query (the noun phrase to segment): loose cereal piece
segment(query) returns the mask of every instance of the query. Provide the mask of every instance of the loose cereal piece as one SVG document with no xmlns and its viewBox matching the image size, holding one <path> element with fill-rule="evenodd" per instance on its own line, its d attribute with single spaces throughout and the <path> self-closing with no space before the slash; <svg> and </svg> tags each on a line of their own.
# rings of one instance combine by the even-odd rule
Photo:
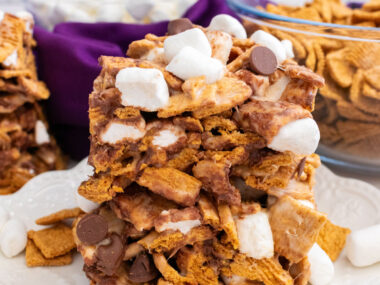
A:
<svg viewBox="0 0 380 285">
<path fill-rule="evenodd" d="M 62 266 L 71 264 L 73 259 L 72 258 L 72 253 L 68 253 L 64 255 L 49 259 L 45 257 L 31 239 L 28 239 L 26 250 L 25 254 L 26 264 L 29 267 L 46 266 Z"/>
<path fill-rule="evenodd" d="M 273 258 L 269 259 L 265 258 L 259 260 L 248 257 L 243 254 L 236 254 L 231 263 L 222 269 L 222 273 L 227 276 L 237 275 L 252 280 L 260 281 L 267 285 L 289 285 L 293 284 L 293 279 L 288 272 L 284 270 L 278 261 Z"/>
<path fill-rule="evenodd" d="M 51 225 L 62 221 L 66 219 L 76 218 L 77 217 L 84 212 L 79 208 L 74 208 L 72 209 L 65 209 L 49 215 L 44 217 L 42 217 L 36 220 L 36 224 L 41 225 Z"/>
<path fill-rule="evenodd" d="M 154 255 L 153 253 L 153 258 L 155 265 L 165 279 L 176 284 L 192 284 L 196 285 L 197 281 L 191 276 L 183 276 L 178 273 L 174 268 L 170 266 L 166 259 L 164 255 L 159 253 L 155 253 Z"/>
<path fill-rule="evenodd" d="M 371 69 L 365 72 L 364 76 L 366 81 L 367 82 L 376 89 L 379 90 L 380 90 L 380 66 L 376 66 Z"/>
<path fill-rule="evenodd" d="M 363 96 L 364 96 L 370 99 L 380 100 L 380 91 L 376 89 L 371 86 L 366 82 L 363 85 L 362 92 Z"/>
<path fill-rule="evenodd" d="M 323 75 L 325 79 L 326 83 L 325 83 L 324 87 L 320 88 L 319 91 L 320 94 L 329 99 L 331 99 L 337 101 L 341 100 L 345 100 L 346 96 L 346 90 L 336 83 L 334 79 L 331 76 L 329 72 L 325 69 Z"/>
<path fill-rule="evenodd" d="M 49 258 L 54 258 L 65 254 L 69 252 L 76 247 L 75 245 L 71 228 L 63 224 L 59 224 L 53 227 L 37 231 L 32 230 L 28 232 L 28 236 L 35 244 L 40 250 L 44 257 Z"/>
<path fill-rule="evenodd" d="M 364 112 L 356 107 L 351 103 L 347 101 L 338 101 L 336 105 L 338 113 L 341 117 L 349 119 L 358 121 L 374 123 L 375 122 L 380 123 L 380 116 L 372 115 Z"/>
<path fill-rule="evenodd" d="M 355 72 L 355 68 L 348 62 L 345 56 L 349 48 L 342 49 L 329 53 L 326 57 L 326 61 L 328 70 L 331 76 L 335 81 L 340 86 L 344 88 L 351 86 L 353 78 Z"/>
<path fill-rule="evenodd" d="M 332 223 L 332 222 L 328 220 L 321 229 L 318 236 L 317 241 L 318 245 L 324 250 L 333 262 L 337 260 L 339 256 L 345 245 L 347 236 L 351 233 L 351 230 L 347 228 L 341 227 Z"/>
<path fill-rule="evenodd" d="M 345 144 L 350 144 L 359 142 L 367 139 L 370 137 L 375 136 L 380 134 L 380 128 L 378 124 L 374 123 L 368 123 L 352 121 L 348 120 L 348 121 L 339 120 L 336 124 L 337 129 L 343 139 Z"/>
<path fill-rule="evenodd" d="M 353 10 L 352 18 L 352 22 L 355 23 L 361 22 L 364 21 L 373 21 L 377 24 L 379 24 L 380 22 L 380 11 L 365 11 L 357 9 Z"/>
<path fill-rule="evenodd" d="M 366 11 L 375 11 L 380 10 L 380 1 L 378 0 L 371 0 L 363 4 L 362 9 Z"/>
<path fill-rule="evenodd" d="M 292 262 L 296 263 L 306 256 L 308 252 L 316 241 L 320 230 L 323 226 L 327 219 L 325 215 L 301 204 L 294 199 L 288 196 L 282 196 L 270 209 L 270 220 L 275 246 L 275 251 Z"/>
<path fill-rule="evenodd" d="M 171 168 L 146 168 L 138 180 L 137 183 L 142 186 L 146 187 L 153 192 L 162 196 L 179 204 L 186 206 L 190 206 L 194 205 L 199 193 L 202 183 L 195 178 L 185 173 L 175 169 Z"/>
</svg>

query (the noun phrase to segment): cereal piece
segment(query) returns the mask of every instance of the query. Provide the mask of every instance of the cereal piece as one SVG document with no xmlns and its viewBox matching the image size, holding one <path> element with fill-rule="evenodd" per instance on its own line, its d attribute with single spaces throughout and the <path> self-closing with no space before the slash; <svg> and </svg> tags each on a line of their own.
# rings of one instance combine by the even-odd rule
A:
<svg viewBox="0 0 380 285">
<path fill-rule="evenodd" d="M 285 74 L 286 74 L 292 79 L 302 79 L 302 80 L 311 84 L 314 86 L 319 87 L 319 88 L 324 86 L 325 82 L 324 78 L 320 75 L 317 74 L 313 72 L 309 69 L 303 66 L 300 66 L 292 64 L 285 64 Z"/>
<path fill-rule="evenodd" d="M 316 72 L 318 74 L 323 74 L 323 71 L 325 67 L 326 62 L 325 57 L 325 55 L 321 46 L 318 42 L 314 42 L 313 44 L 317 59 L 317 63 Z"/>
<path fill-rule="evenodd" d="M 81 209 L 79 208 L 74 208 L 72 209 L 65 209 L 49 215 L 44 217 L 42 217 L 36 220 L 36 224 L 41 225 L 51 225 L 62 221 L 66 219 L 76 218 L 77 217 L 82 213 L 83 213 Z"/>
<path fill-rule="evenodd" d="M 353 12 L 353 10 L 348 7 L 344 4 L 339 1 L 335 2 L 336 1 L 330 1 L 331 8 L 334 20 L 336 20 L 333 22 L 337 23 L 337 20 L 342 19 L 350 19 Z M 331 40 L 330 38 L 329 40 Z"/>
<path fill-rule="evenodd" d="M 379 100 L 380 103 L 380 91 L 379 91 L 376 89 L 372 88 L 369 84 L 365 82 L 363 85 L 363 89 L 362 90 L 363 96 L 374 99 Z"/>
<path fill-rule="evenodd" d="M 324 22 L 330 23 L 332 20 L 332 12 L 330 4 L 331 1 L 329 0 L 316 0 L 313 2 L 313 6 L 316 7 Z"/>
<path fill-rule="evenodd" d="M 380 53 L 380 46 L 375 43 L 366 43 L 358 42 L 360 43 L 351 44 L 345 55 L 345 59 L 356 67 L 363 70 L 367 70 L 379 65 L 380 65 L 380 59 L 374 55 Z"/>
<path fill-rule="evenodd" d="M 48 99 L 50 95 L 50 93 L 46 86 L 44 82 L 32 80 L 25 77 L 19 77 L 19 82 L 20 84 L 24 89 L 27 94 L 39 100 L 44 99 Z"/>
<path fill-rule="evenodd" d="M 305 63 L 306 67 L 307 67 L 314 71 L 316 70 L 316 62 L 317 60 L 315 50 L 313 46 L 313 42 L 312 41 L 305 38 L 301 39 L 301 40 L 305 47 L 308 55 L 307 56 Z"/>
<path fill-rule="evenodd" d="M 201 225 L 201 220 L 200 222 L 201 217 L 199 211 L 196 207 L 189 207 L 181 209 L 173 209 L 162 211 L 158 217 L 154 221 L 155 230 L 158 232 L 171 231 L 179 231 L 185 235 L 192 229 L 196 227 Z"/>
<path fill-rule="evenodd" d="M 338 101 L 343 100 L 347 97 L 346 95 L 347 91 L 340 86 L 339 86 L 331 76 L 329 72 L 327 72 L 327 69 L 325 69 L 323 75 L 324 78 L 326 83 L 325 83 L 324 87 L 323 87 L 319 89 L 319 93 L 327 98 L 332 99 Z"/>
<path fill-rule="evenodd" d="M 232 263 L 223 268 L 222 269 L 222 273 L 227 276 L 238 275 L 246 278 L 252 280 L 260 281 L 267 285 L 288 285 L 293 284 L 293 280 L 289 273 L 283 269 L 278 261 L 273 258 L 269 259 L 265 258 L 259 260 L 248 257 L 242 254 L 237 254 L 233 259 Z"/>
<path fill-rule="evenodd" d="M 366 11 L 358 9 L 354 9 L 353 11 L 352 18 L 352 22 L 355 23 L 365 21 L 373 21 L 377 24 L 379 24 L 380 22 L 380 11 L 374 11 L 376 12 L 370 11 Z"/>
<path fill-rule="evenodd" d="M 310 278 L 311 272 L 310 267 L 310 263 L 307 257 L 304 257 L 300 262 L 291 264 L 289 268 L 289 272 L 292 277 L 294 280 L 294 285 L 307 285 Z"/>
<path fill-rule="evenodd" d="M 58 224 L 56 226 L 38 231 L 29 231 L 28 236 L 35 244 L 40 250 L 44 257 L 49 258 L 53 258 L 58 256 L 63 255 L 71 251 L 75 246 L 75 245 L 71 228 L 70 228 L 63 224 Z"/>
<path fill-rule="evenodd" d="M 325 215 L 299 203 L 294 199 L 288 196 L 282 196 L 270 209 L 270 220 L 275 246 L 275 251 L 289 260 L 296 263 L 306 256 L 308 252 L 316 241 L 318 236 L 319 231 L 323 226 L 327 219 Z"/>
<path fill-rule="evenodd" d="M 188 148 L 184 148 L 181 152 L 175 155 L 172 159 L 167 162 L 166 167 L 173 168 L 177 169 L 181 171 L 185 171 L 190 168 L 193 164 L 197 163 L 199 160 L 197 156 L 198 152 L 196 149 Z"/>
<path fill-rule="evenodd" d="M 238 249 L 239 247 L 239 241 L 236 227 L 231 211 L 230 207 L 226 204 L 220 204 L 218 205 L 218 209 L 220 220 L 220 226 L 224 231 L 226 234 L 225 238 L 225 242 L 231 244 L 234 249 Z"/>
<path fill-rule="evenodd" d="M 167 260 L 163 254 L 155 253 L 154 255 L 153 253 L 153 258 L 155 265 L 165 279 L 176 284 L 192 284 L 196 285 L 198 283 L 197 282 L 193 276 L 183 276 L 178 273 L 174 268 L 170 266 Z"/>
<path fill-rule="evenodd" d="M 219 217 L 218 212 L 215 206 L 212 202 L 210 198 L 208 198 L 205 194 L 201 194 L 199 199 L 198 202 L 198 207 L 203 219 L 203 223 L 211 225 L 213 228 L 218 229 L 220 225 L 220 221 Z"/>
<path fill-rule="evenodd" d="M 215 31 L 208 30 L 206 33 L 207 38 L 211 45 L 212 51 L 212 57 L 218 59 L 221 63 L 225 65 L 229 59 L 230 52 L 233 44 L 231 36 L 227 33 L 220 30 L 213 30 Z"/>
<path fill-rule="evenodd" d="M 176 125 L 180 127 L 185 130 L 190 131 L 199 132 L 203 132 L 203 127 L 200 121 L 197 119 L 190 117 L 175 117 L 173 121 L 174 125 Z"/>
<path fill-rule="evenodd" d="M 380 1 L 378 0 L 371 0 L 363 4 L 362 9 L 366 11 L 373 11 L 380 10 Z"/>
<path fill-rule="evenodd" d="M 318 124 L 321 134 L 323 144 L 324 143 L 327 145 L 333 145 L 339 142 L 342 138 L 337 129 L 335 126 L 330 126 L 326 124 L 320 122 Z"/>
<path fill-rule="evenodd" d="M 224 118 L 220 116 L 211 116 L 202 120 L 202 124 L 204 128 L 205 131 L 209 131 L 221 129 L 225 131 L 229 131 L 229 132 L 237 130 L 237 126 L 235 122 L 231 120 Z"/>
<path fill-rule="evenodd" d="M 367 82 L 376 89 L 379 90 L 380 90 L 380 66 L 376 66 L 371 69 L 365 72 L 364 76 L 366 81 Z"/>
<path fill-rule="evenodd" d="M 227 69 L 231 72 L 235 72 L 238 70 L 248 66 L 249 62 L 249 60 L 253 47 L 250 48 L 245 51 L 245 52 L 241 54 L 231 62 L 229 64 L 228 62 Z"/>
<path fill-rule="evenodd" d="M 124 191 L 123 188 L 116 184 L 114 179 L 111 175 L 101 174 L 93 176 L 88 180 L 82 183 L 78 189 L 78 193 L 87 199 L 97 203 L 101 203 L 105 201 L 111 200 L 117 193 L 121 193 Z M 125 186 L 127 185 L 122 185 Z"/>
<path fill-rule="evenodd" d="M 370 137 L 380 134 L 380 126 L 375 123 L 364 123 L 353 121 L 347 121 L 339 120 L 336 124 L 337 129 L 344 140 L 345 144 L 355 143 L 356 142 L 360 142 L 361 140 L 365 140 Z"/>
<path fill-rule="evenodd" d="M 137 181 L 139 185 L 146 187 L 153 192 L 162 196 L 179 204 L 186 206 L 190 206 L 194 205 L 196 199 L 199 193 L 202 183 L 195 178 L 185 173 L 175 169 L 171 168 L 146 168 L 143 173 Z"/>
<path fill-rule="evenodd" d="M 336 105 L 338 113 L 341 117 L 346 118 L 352 120 L 368 122 L 376 122 L 380 123 L 380 116 L 376 116 L 374 115 L 368 114 L 355 107 L 352 103 L 345 101 L 338 101 Z"/>
<path fill-rule="evenodd" d="M 26 264 L 29 267 L 44 266 L 61 266 L 68 265 L 72 263 L 72 253 L 68 253 L 64 255 L 49 259 L 44 257 L 44 256 L 40 251 L 38 248 L 31 239 L 28 239 L 26 250 L 25 254 Z"/>
<path fill-rule="evenodd" d="M 178 254 L 176 262 L 182 274 L 184 274 L 187 276 L 192 276 L 196 280 L 199 285 L 206 285 L 210 284 L 214 285 L 218 285 L 218 274 L 215 269 L 211 266 L 210 261 L 211 259 L 206 254 L 207 249 L 199 244 L 195 244 L 195 246 L 191 250 L 185 247 L 180 250 Z"/>
<path fill-rule="evenodd" d="M 318 236 L 317 241 L 318 245 L 324 250 L 333 262 L 337 260 L 339 256 L 345 245 L 347 236 L 351 233 L 351 230 L 347 228 L 341 227 L 332 223 L 332 222 L 328 220 L 321 229 Z"/>
<path fill-rule="evenodd" d="M 291 17 L 296 18 L 314 21 L 321 22 L 322 22 L 322 17 L 321 19 L 320 15 L 317 10 L 313 7 L 304 7 L 300 8 L 291 13 L 290 14 Z"/>
<path fill-rule="evenodd" d="M 340 86 L 344 88 L 351 86 L 353 78 L 355 72 L 355 68 L 347 62 L 347 59 L 345 58 L 348 48 L 344 48 L 346 49 L 341 49 L 337 51 L 331 52 L 326 56 L 326 61 L 328 70 L 331 76 L 335 81 Z"/>
</svg>

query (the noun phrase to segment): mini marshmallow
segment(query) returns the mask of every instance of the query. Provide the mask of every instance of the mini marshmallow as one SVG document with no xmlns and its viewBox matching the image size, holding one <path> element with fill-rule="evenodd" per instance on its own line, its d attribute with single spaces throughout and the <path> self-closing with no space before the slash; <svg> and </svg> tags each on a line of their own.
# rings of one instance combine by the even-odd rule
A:
<svg viewBox="0 0 380 285">
<path fill-rule="evenodd" d="M 3 61 L 3 65 L 8 67 L 17 65 L 18 55 L 17 50 L 15 50 Z"/>
<path fill-rule="evenodd" d="M 282 40 L 281 43 L 284 48 L 285 48 L 286 56 L 289 59 L 294 58 L 293 45 L 291 41 L 289 40 Z"/>
<path fill-rule="evenodd" d="M 111 144 L 115 144 L 124 140 L 125 139 L 137 140 L 141 138 L 145 135 L 145 131 L 143 128 L 139 128 L 134 125 L 129 125 L 121 123 L 115 122 L 111 122 L 106 126 L 106 130 L 102 133 L 101 138 L 103 142 Z"/>
<path fill-rule="evenodd" d="M 254 34 L 251 35 L 250 39 L 254 41 L 256 43 L 266 47 L 270 49 L 276 56 L 278 63 L 282 63 L 287 58 L 286 53 L 286 51 L 284 47 L 278 39 L 272 35 L 268 33 L 261 30 L 257 30 Z"/>
<path fill-rule="evenodd" d="M 0 247 L 4 255 L 9 258 L 13 257 L 17 255 L 24 250 L 27 242 L 27 232 L 24 224 L 18 219 L 12 218 L 5 223 L 0 234 Z"/>
<path fill-rule="evenodd" d="M 98 208 L 99 206 L 98 204 L 85 198 L 76 191 L 75 190 L 75 195 L 78 206 L 81 210 L 87 213 L 89 213 Z"/>
<path fill-rule="evenodd" d="M 347 256 L 350 261 L 354 266 L 361 267 L 368 266 L 378 262 L 380 262 L 380 224 L 352 232 L 347 238 L 346 249 Z"/>
<path fill-rule="evenodd" d="M 178 77 L 184 80 L 189 79 L 193 77 L 204 76 L 206 77 L 206 83 L 210 84 L 215 82 L 221 79 L 224 75 L 225 71 L 225 67 L 219 60 L 206 56 L 197 50 L 191 47 L 185 47 L 175 56 L 171 62 L 167 65 L 166 70 L 172 73 Z"/>
<path fill-rule="evenodd" d="M 178 55 L 181 50 L 186 47 L 191 47 L 196 49 L 199 53 L 211 58 L 212 50 L 210 44 L 204 32 L 198 28 L 193 28 L 180 33 L 169 37 L 164 41 L 164 45 L 165 57 L 168 63 L 177 55 Z M 192 57 L 191 60 L 195 60 Z"/>
<path fill-rule="evenodd" d="M 160 227 L 159 231 L 161 232 L 167 230 L 172 230 L 174 231 L 179 230 L 181 233 L 186 234 L 193 228 L 201 225 L 201 224 L 200 220 L 183 220 L 185 221 L 173 222 L 169 222 Z"/>
<path fill-rule="evenodd" d="M 4 17 L 5 13 L 1 10 L 0 11 L 0 23 L 1 23 Z"/>
<path fill-rule="evenodd" d="M 35 139 L 37 144 L 40 145 L 51 142 L 50 141 L 50 138 L 44 123 L 40 120 L 37 120 L 35 127 Z"/>
<path fill-rule="evenodd" d="M 159 147 L 166 147 L 171 145 L 177 142 L 179 138 L 178 137 L 175 133 L 169 130 L 163 130 L 159 132 L 159 134 L 153 137 L 152 144 Z"/>
<path fill-rule="evenodd" d="M 127 7 L 128 12 L 137 20 L 140 21 L 147 16 L 150 11 L 154 6 L 155 0 L 141 0 L 137 1 L 134 0 L 130 1 L 126 1 Z"/>
<path fill-rule="evenodd" d="M 258 213 L 250 215 L 245 216 L 241 219 L 240 217 L 235 219 L 240 246 L 240 252 L 247 254 L 247 256 L 257 259 L 267 258 L 271 258 L 274 254 L 274 244 L 273 240 L 272 233 L 267 213 L 263 212 L 258 212 Z"/>
<path fill-rule="evenodd" d="M 132 106 L 140 108 L 147 111 L 156 111 L 168 104 L 169 100 L 169 92 L 167 84 L 161 71 L 157 69 L 153 69 L 134 67 L 128 67 L 130 68 L 125 68 L 119 71 L 116 77 L 116 81 L 115 85 L 121 93 L 121 103 L 125 106 Z"/>
<path fill-rule="evenodd" d="M 2 229 L 2 228 L 8 220 L 9 219 L 9 215 L 7 211 L 1 206 L 0 207 L 0 233 Z"/>
<path fill-rule="evenodd" d="M 210 30 L 217 30 L 225 32 L 237 38 L 243 39 L 247 39 L 247 34 L 245 29 L 241 23 L 235 18 L 229 15 L 225 14 L 221 14 L 216 16 L 212 19 L 210 24 L 208 28 Z"/>
<path fill-rule="evenodd" d="M 326 285 L 330 283 L 334 276 L 334 266 L 331 260 L 327 254 L 321 249 L 319 245 L 315 243 L 311 249 L 308 254 L 308 258 L 310 263 L 311 269 L 311 274 L 309 282 L 313 285 Z"/>
<path fill-rule="evenodd" d="M 272 140 L 268 145 L 269 148 L 276 150 L 281 152 L 290 151 L 296 154 L 303 155 L 309 155 L 315 152 L 317 148 L 320 138 L 320 134 L 318 126 L 314 120 L 310 118 L 305 118 L 303 119 L 296 120 L 285 125 L 281 128 L 276 136 Z"/>
</svg>

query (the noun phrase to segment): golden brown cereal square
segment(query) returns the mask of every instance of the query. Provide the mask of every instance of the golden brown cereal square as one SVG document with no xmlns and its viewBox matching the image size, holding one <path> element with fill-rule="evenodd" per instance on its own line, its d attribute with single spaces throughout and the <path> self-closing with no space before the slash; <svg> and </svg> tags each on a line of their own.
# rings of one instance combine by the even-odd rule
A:
<svg viewBox="0 0 380 285">
<path fill-rule="evenodd" d="M 41 225 L 51 225 L 62 221 L 66 219 L 74 218 L 78 217 L 81 213 L 83 213 L 81 209 L 79 208 L 74 208 L 70 209 L 64 209 L 55 213 L 40 218 L 36 220 L 36 224 Z"/>
<path fill-rule="evenodd" d="M 63 224 L 59 224 L 53 227 L 37 231 L 32 230 L 28 232 L 28 237 L 33 240 L 35 244 L 40 250 L 44 257 L 49 258 L 53 258 L 67 253 L 74 249 L 75 245 L 71 228 Z"/>
</svg>

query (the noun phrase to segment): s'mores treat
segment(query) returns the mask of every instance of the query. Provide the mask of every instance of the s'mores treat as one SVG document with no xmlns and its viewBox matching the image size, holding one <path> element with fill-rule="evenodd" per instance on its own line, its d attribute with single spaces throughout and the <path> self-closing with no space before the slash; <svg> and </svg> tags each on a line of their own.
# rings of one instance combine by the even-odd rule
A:
<svg viewBox="0 0 380 285">
<path fill-rule="evenodd" d="M 317 89 L 325 84 L 323 78 L 291 60 L 285 47 L 266 44 L 280 41 L 265 32 L 256 39 L 248 39 L 245 30 L 237 20 L 227 15 L 218 15 L 207 28 L 194 25 L 186 18 L 170 22 L 167 35 L 160 37 L 150 34 L 129 46 L 126 58 L 104 56 L 100 58 L 101 72 L 95 81 L 89 101 L 91 144 L 89 160 L 96 173 L 79 187 L 78 192 L 87 200 L 98 203 L 100 207 L 79 216 L 75 221 L 73 229 L 75 243 L 85 262 L 84 271 L 93 284 L 263 284 L 267 285 L 306 284 L 311 276 L 308 254 L 312 247 L 317 244 L 319 233 L 327 221 L 327 216 L 317 210 L 313 194 L 314 174 L 321 161 L 314 153 L 319 140 L 319 130 L 311 114 Z M 337 254 L 335 245 L 325 242 L 330 230 L 320 240 L 322 245 Z M 335 228 L 331 227 L 331 235 L 335 236 Z"/>
<path fill-rule="evenodd" d="M 30 179 L 36 175 L 45 171 L 64 168 L 64 163 L 54 138 L 48 134 L 48 126 L 42 111 L 37 102 L 49 98 L 49 92 L 44 83 L 38 80 L 37 75 L 35 61 L 32 49 L 36 44 L 33 38 L 33 16 L 26 12 L 18 13 L 17 16 L 0 12 L 0 194 L 8 194 L 16 191 Z"/>
</svg>

